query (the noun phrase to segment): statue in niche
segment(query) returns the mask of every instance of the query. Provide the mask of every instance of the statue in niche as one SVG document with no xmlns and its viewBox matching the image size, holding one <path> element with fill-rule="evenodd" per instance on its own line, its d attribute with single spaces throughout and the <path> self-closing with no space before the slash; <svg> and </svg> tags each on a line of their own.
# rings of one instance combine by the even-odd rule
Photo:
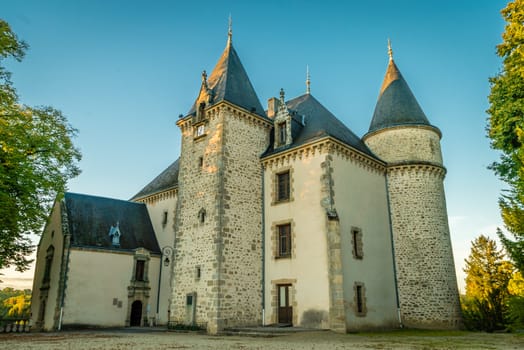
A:
<svg viewBox="0 0 524 350">
<path fill-rule="evenodd" d="M 111 226 L 111 227 L 109 231 L 109 235 L 112 241 L 112 245 L 115 247 L 119 247 L 120 245 L 120 239 L 121 233 L 119 227 L 119 223 L 117 220 L 116 226 Z"/>
</svg>

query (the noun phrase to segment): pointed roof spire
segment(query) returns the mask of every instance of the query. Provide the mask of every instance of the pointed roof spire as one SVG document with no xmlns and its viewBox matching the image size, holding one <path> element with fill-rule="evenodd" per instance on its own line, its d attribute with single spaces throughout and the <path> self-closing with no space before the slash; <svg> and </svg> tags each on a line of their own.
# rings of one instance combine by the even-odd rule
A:
<svg viewBox="0 0 524 350">
<path fill-rule="evenodd" d="M 227 47 L 230 47 L 232 44 L 232 18 L 231 14 L 229 14 L 228 27 L 228 34 Z"/>
<path fill-rule="evenodd" d="M 369 130 L 371 132 L 394 126 L 405 125 L 431 125 L 400 72 L 393 59 L 393 54 L 390 41 L 388 38 L 388 48 L 389 62 L 385 76 L 381 88 Z"/>
<path fill-rule="evenodd" d="M 226 47 L 210 75 L 205 79 L 203 74 L 202 79 L 203 87 L 188 114 L 189 115 L 196 113 L 197 105 L 206 97 L 210 97 L 206 100 L 207 105 L 219 103 L 221 101 L 225 100 L 260 116 L 266 117 L 265 112 L 260 102 L 245 70 L 232 44 L 232 40 L 231 17 L 229 23 L 228 39 Z"/>
<path fill-rule="evenodd" d="M 306 69 L 306 94 L 310 94 L 310 78 L 309 67 L 307 64 Z"/>
</svg>

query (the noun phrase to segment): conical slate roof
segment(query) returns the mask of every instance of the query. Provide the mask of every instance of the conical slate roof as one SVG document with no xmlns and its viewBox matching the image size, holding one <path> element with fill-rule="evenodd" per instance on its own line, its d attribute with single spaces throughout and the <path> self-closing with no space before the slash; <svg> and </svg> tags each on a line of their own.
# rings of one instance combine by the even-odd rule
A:
<svg viewBox="0 0 524 350">
<path fill-rule="evenodd" d="M 382 129 L 394 126 L 407 125 L 431 125 L 415 98 L 408 85 L 401 74 L 393 59 L 391 57 L 380 92 L 371 123 L 370 125 L 369 132 L 373 132 Z"/>
<path fill-rule="evenodd" d="M 286 104 L 289 110 L 295 114 L 294 119 L 299 119 L 303 117 L 303 125 L 298 126 L 294 122 L 292 128 L 292 134 L 293 140 L 292 144 L 284 148 L 273 149 L 273 142 L 263 156 L 265 156 L 305 144 L 314 140 L 330 136 L 368 155 L 375 157 L 362 140 L 328 110 L 315 98 L 310 94 L 306 93 L 287 102 Z"/>
<path fill-rule="evenodd" d="M 179 163 L 179 159 L 178 159 L 170 165 L 161 173 L 148 184 L 134 196 L 130 199 L 132 200 L 150 195 L 174 188 L 178 185 Z"/>
<path fill-rule="evenodd" d="M 260 102 L 245 70 L 238 55 L 233 47 L 230 35 L 225 49 L 207 81 L 207 86 L 212 95 L 211 104 L 215 104 L 221 101 L 227 101 L 266 118 L 265 112 Z M 188 115 L 195 114 L 198 97 L 189 112 Z"/>
</svg>

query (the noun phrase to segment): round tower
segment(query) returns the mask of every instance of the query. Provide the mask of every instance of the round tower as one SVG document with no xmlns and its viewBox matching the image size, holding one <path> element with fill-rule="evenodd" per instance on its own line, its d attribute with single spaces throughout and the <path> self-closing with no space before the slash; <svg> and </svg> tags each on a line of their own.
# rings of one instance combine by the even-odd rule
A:
<svg viewBox="0 0 524 350">
<path fill-rule="evenodd" d="M 380 158 L 387 163 L 387 184 L 395 258 L 397 284 L 401 321 L 406 327 L 434 329 L 452 329 L 459 328 L 461 324 L 461 312 L 449 230 L 443 181 L 446 171 L 443 165 L 440 145 L 441 131 L 430 124 L 393 60 L 390 47 L 390 60 L 368 133 L 363 138 L 368 147 Z"/>
</svg>

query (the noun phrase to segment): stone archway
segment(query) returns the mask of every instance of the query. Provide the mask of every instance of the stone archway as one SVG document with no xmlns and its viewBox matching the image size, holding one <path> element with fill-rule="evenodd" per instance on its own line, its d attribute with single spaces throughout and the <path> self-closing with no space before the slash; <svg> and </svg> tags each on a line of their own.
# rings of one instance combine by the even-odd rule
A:
<svg viewBox="0 0 524 350">
<path fill-rule="evenodd" d="M 131 308 L 130 325 L 131 327 L 136 326 L 141 326 L 142 310 L 142 302 L 139 300 L 137 300 L 132 303 Z"/>
</svg>

